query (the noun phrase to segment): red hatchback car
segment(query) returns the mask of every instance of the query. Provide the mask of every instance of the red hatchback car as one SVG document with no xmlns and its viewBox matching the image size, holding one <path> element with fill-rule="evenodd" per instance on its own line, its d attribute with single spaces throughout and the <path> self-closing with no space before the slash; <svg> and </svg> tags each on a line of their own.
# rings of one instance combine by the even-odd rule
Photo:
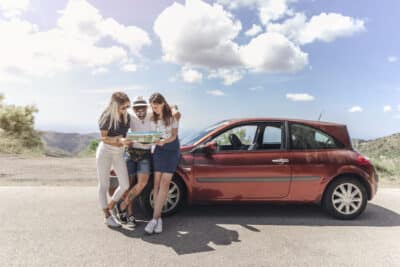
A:
<svg viewBox="0 0 400 267">
<path fill-rule="evenodd" d="M 171 183 L 168 197 L 163 210 L 164 215 L 173 214 L 186 204 L 214 202 L 291 202 L 318 203 L 330 214 L 339 219 L 353 219 L 363 212 L 369 200 L 373 198 L 377 191 L 378 176 L 368 159 L 353 149 L 350 137 L 345 125 L 327 122 L 291 119 L 263 118 L 225 120 L 211 126 L 193 136 L 181 140 L 181 161 Z M 139 198 L 142 207 L 149 211 L 152 211 L 152 183 L 150 182 Z"/>
</svg>

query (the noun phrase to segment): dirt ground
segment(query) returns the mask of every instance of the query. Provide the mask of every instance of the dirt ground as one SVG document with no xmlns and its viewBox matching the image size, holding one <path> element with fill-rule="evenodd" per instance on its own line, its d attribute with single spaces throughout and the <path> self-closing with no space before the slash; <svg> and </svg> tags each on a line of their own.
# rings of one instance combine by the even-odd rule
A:
<svg viewBox="0 0 400 267">
<path fill-rule="evenodd" d="M 96 165 L 95 158 L 65 158 L 43 157 L 29 157 L 13 155 L 0 155 L 0 186 L 13 185 L 43 185 L 62 186 L 66 185 L 71 186 L 88 186 L 97 184 L 96 171 Z"/>
<path fill-rule="evenodd" d="M 0 186 L 39 186 L 43 185 L 50 186 L 97 186 L 96 169 L 95 157 L 54 158 L 56 157 L 31 157 L 15 155 L 0 155 Z M 379 187 L 400 187 L 400 177 L 397 179 L 380 177 Z"/>
</svg>

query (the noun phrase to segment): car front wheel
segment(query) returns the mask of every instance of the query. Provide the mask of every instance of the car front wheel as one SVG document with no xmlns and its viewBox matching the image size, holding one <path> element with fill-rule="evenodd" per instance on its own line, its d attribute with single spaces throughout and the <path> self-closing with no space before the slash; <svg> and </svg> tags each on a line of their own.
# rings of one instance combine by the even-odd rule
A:
<svg viewBox="0 0 400 267">
<path fill-rule="evenodd" d="M 173 214 L 180 210 L 185 204 L 186 195 L 185 187 L 184 183 L 178 176 L 174 175 L 169 186 L 168 195 L 162 210 L 162 216 L 168 216 Z M 152 214 L 154 206 L 153 191 L 153 182 L 150 182 L 145 188 L 142 193 L 140 197 L 140 203 L 145 212 L 149 214 Z"/>
<path fill-rule="evenodd" d="M 367 203 L 367 194 L 365 186 L 359 182 L 356 178 L 350 177 L 343 177 L 335 180 L 330 184 L 326 190 L 323 201 L 323 206 L 326 211 L 334 217 L 340 219 L 353 219 L 357 217 L 365 210 Z"/>
</svg>

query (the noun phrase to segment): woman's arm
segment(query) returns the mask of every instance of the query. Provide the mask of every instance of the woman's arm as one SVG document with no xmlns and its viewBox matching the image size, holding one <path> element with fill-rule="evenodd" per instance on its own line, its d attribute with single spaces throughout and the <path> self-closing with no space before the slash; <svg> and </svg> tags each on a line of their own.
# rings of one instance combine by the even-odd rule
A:
<svg viewBox="0 0 400 267">
<path fill-rule="evenodd" d="M 161 140 L 156 143 L 157 145 L 162 146 L 165 144 L 173 142 L 177 138 L 178 132 L 178 128 L 172 128 L 171 135 L 172 136 L 166 139 L 162 140 Z"/>
<path fill-rule="evenodd" d="M 131 145 L 132 143 L 133 142 L 126 139 L 121 136 L 111 137 L 107 136 L 107 130 L 101 130 L 101 141 L 102 141 L 107 144 L 115 146 L 121 147 L 125 145 Z"/>
<path fill-rule="evenodd" d="M 179 121 L 181 117 L 181 113 L 178 110 L 178 106 L 176 105 L 170 105 L 171 111 L 174 118 L 178 121 Z"/>
</svg>

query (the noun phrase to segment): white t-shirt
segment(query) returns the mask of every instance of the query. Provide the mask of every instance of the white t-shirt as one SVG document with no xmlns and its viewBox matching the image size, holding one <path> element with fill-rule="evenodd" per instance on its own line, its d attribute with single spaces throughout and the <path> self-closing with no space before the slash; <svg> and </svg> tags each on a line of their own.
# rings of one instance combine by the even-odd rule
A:
<svg viewBox="0 0 400 267">
<path fill-rule="evenodd" d="M 151 120 L 151 123 L 152 131 L 156 131 L 161 133 L 161 137 L 164 139 L 170 138 L 172 135 L 172 129 L 178 129 L 179 125 L 179 123 L 174 117 L 171 124 L 167 126 L 165 125 L 163 120 L 159 120 L 156 122 L 155 122 Z"/>
<path fill-rule="evenodd" d="M 131 131 L 136 133 L 141 132 L 147 132 L 152 131 L 152 127 L 151 122 L 152 112 L 147 112 L 147 113 L 144 119 L 142 120 L 137 117 L 136 114 L 131 115 L 130 125 L 130 129 Z M 135 143 L 133 146 L 135 148 L 146 149 L 150 149 L 152 145 L 146 144 Z"/>
<path fill-rule="evenodd" d="M 151 125 L 151 120 L 152 114 L 148 112 L 145 117 L 144 120 L 139 119 L 136 115 L 137 114 L 133 114 L 131 117 L 130 126 L 131 131 L 134 132 L 148 132 L 152 130 Z"/>
</svg>

